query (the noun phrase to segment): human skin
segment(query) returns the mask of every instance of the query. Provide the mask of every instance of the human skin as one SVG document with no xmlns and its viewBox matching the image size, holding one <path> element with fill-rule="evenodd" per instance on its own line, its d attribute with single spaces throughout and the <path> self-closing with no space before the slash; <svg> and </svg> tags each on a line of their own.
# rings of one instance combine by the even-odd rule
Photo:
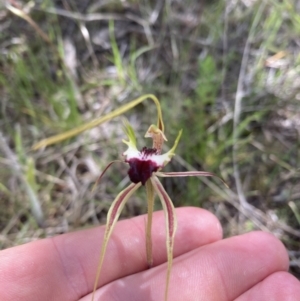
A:
<svg viewBox="0 0 300 301">
<path fill-rule="evenodd" d="M 222 240 L 222 229 L 216 217 L 207 211 L 197 208 L 186 207 L 177 209 L 178 229 L 175 237 L 174 258 L 169 290 L 168 301 L 232 301 L 295 301 L 300 300 L 300 282 L 287 272 L 289 263 L 287 253 L 282 243 L 271 234 L 262 232 L 252 232 Z M 0 301 L 42 301 L 73 301 L 77 300 L 90 301 L 104 232 L 103 226 L 36 241 L 1 251 L 0 256 Z M 165 281 L 167 268 L 164 217 L 163 212 L 155 212 L 153 218 L 153 268 L 147 269 L 145 242 L 145 215 L 118 222 L 108 245 L 95 300 L 116 301 L 133 301 L 137 300 L 150 301 L 164 300 Z"/>
</svg>

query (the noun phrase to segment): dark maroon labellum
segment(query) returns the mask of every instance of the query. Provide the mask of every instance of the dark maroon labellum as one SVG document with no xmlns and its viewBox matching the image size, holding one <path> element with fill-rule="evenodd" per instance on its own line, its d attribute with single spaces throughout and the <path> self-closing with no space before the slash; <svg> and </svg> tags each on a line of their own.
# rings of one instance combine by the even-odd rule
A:
<svg viewBox="0 0 300 301">
<path fill-rule="evenodd" d="M 156 149 L 151 149 L 143 148 L 141 152 L 143 157 L 146 159 L 142 160 L 144 159 L 134 158 L 130 159 L 128 162 L 130 166 L 128 173 L 130 179 L 133 183 L 137 183 L 141 182 L 143 186 L 144 184 L 145 186 L 146 181 L 151 177 L 152 173 L 157 171 L 159 168 L 155 162 L 151 160 L 147 160 L 146 158 L 151 155 L 156 154 Z"/>
</svg>

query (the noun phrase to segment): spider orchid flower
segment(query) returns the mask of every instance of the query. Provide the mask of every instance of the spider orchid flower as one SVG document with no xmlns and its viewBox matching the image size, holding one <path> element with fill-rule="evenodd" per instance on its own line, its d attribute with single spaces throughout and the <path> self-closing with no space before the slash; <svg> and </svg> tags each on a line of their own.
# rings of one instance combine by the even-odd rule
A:
<svg viewBox="0 0 300 301">
<path fill-rule="evenodd" d="M 181 137 L 182 131 L 180 131 L 172 147 L 167 153 L 161 154 L 163 143 L 167 140 L 164 134 L 164 126 L 161 108 L 159 100 L 153 94 L 147 94 L 141 96 L 134 100 L 101 117 L 62 133 L 42 140 L 32 146 L 32 150 L 36 150 L 59 142 L 68 139 L 121 115 L 148 99 L 150 99 L 155 103 L 157 111 L 157 126 L 151 125 L 146 133 L 145 137 L 149 137 L 153 139 L 153 144 L 151 148 L 144 147 L 139 151 L 136 146 L 136 138 L 133 130 L 129 123 L 125 120 L 125 131 L 128 137 L 128 141 L 122 140 L 129 148 L 123 153 L 125 162 L 129 165 L 128 175 L 132 183 L 126 188 L 119 193 L 113 202 L 108 212 L 106 225 L 93 292 L 92 297 L 92 301 L 98 284 L 103 263 L 109 239 L 122 210 L 130 197 L 141 185 L 146 187 L 148 207 L 148 215 L 146 227 L 146 250 L 147 260 L 149 268 L 153 265 L 152 254 L 152 242 L 151 235 L 152 219 L 155 195 L 156 193 L 161 201 L 165 216 L 166 223 L 166 235 L 167 257 L 168 264 L 167 269 L 165 293 L 164 301 L 167 301 L 170 276 L 173 257 L 174 240 L 177 224 L 174 206 L 170 198 L 158 178 L 159 177 L 216 176 L 210 172 L 200 171 L 174 172 L 162 172 L 163 167 L 167 165 L 175 154 L 175 150 Z M 109 163 L 97 180 L 94 187 L 98 184 L 100 180 L 109 167 L 116 161 Z"/>
<path fill-rule="evenodd" d="M 163 172 L 161 171 L 171 160 L 175 153 L 175 150 L 181 137 L 182 131 L 180 131 L 176 139 L 172 148 L 167 152 L 162 155 L 162 149 L 163 143 L 167 140 L 163 131 L 163 124 L 157 126 L 151 125 L 147 131 L 145 137 L 149 137 L 153 139 L 153 144 L 151 148 L 144 147 L 140 150 L 137 150 L 135 133 L 129 123 L 125 120 L 125 131 L 129 140 L 122 140 L 129 147 L 123 154 L 125 161 L 129 166 L 128 175 L 132 183 L 126 188 L 119 193 L 113 202 L 108 212 L 106 226 L 94 288 L 92 299 L 94 301 L 94 294 L 97 287 L 103 262 L 109 239 L 122 210 L 129 198 L 139 187 L 144 186 L 146 187 L 148 206 L 148 215 L 146 227 L 146 249 L 147 261 L 149 268 L 153 265 L 152 254 L 152 242 L 151 235 L 152 219 L 155 195 L 157 194 L 162 204 L 165 216 L 167 257 L 168 264 L 167 269 L 165 293 L 164 300 L 167 301 L 171 270 L 173 258 L 174 238 L 176 233 L 177 223 L 174 206 L 170 198 L 158 178 L 159 177 L 214 176 L 211 172 L 199 171 L 175 172 Z M 107 166 L 99 177 L 95 185 L 96 185 L 110 165 L 117 161 L 113 161 Z"/>
</svg>

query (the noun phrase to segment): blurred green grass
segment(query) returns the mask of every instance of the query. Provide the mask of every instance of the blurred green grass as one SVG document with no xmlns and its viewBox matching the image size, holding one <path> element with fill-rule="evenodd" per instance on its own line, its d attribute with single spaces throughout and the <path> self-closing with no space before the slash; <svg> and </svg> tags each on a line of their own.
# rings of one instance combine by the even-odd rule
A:
<svg viewBox="0 0 300 301">
<path fill-rule="evenodd" d="M 37 152 L 30 151 L 33 143 L 96 118 L 145 93 L 155 94 L 161 101 L 170 147 L 179 129 L 183 128 L 183 135 L 175 158 L 169 167 L 172 171 L 194 169 L 211 171 L 223 177 L 230 187 L 227 191 L 212 179 L 164 179 L 164 183 L 176 206 L 201 206 L 213 212 L 221 220 L 226 237 L 256 229 L 271 231 L 283 241 L 290 252 L 292 261 L 291 271 L 299 277 L 298 254 L 300 230 L 299 219 L 300 189 L 299 180 L 300 85 L 299 76 L 300 64 L 299 48 L 300 18 L 298 1 L 184 1 L 171 1 L 159 6 L 150 1 L 140 3 L 133 1 L 117 2 L 100 5 L 95 2 L 49 1 L 30 1 L 17 8 L 32 20 L 48 36 L 50 43 L 44 40 L 33 26 L 6 7 L 1 8 L 0 25 L 3 29 L 0 35 L 0 90 L 1 104 L 0 117 L 1 131 L 21 167 L 21 173 L 36 195 L 44 215 L 42 229 L 38 226 L 29 198 L 6 153 L 1 150 L 0 199 L 0 249 L 36 239 L 103 222 L 110 203 L 118 191 L 128 183 L 124 166 L 115 166 L 105 176 L 95 194 L 90 189 L 101 171 L 109 161 L 119 158 L 124 150 L 121 122 L 118 118 L 70 140 Z M 155 107 L 148 102 L 125 114 L 138 133 L 139 142 L 143 141 L 144 132 L 156 117 Z M 126 207 L 123 217 L 146 213 L 145 194 L 141 191 Z M 242 191 L 236 191 L 236 167 Z M 250 207 L 245 207 L 241 201 L 244 196 Z M 238 116 L 237 103 L 242 96 Z"/>
</svg>

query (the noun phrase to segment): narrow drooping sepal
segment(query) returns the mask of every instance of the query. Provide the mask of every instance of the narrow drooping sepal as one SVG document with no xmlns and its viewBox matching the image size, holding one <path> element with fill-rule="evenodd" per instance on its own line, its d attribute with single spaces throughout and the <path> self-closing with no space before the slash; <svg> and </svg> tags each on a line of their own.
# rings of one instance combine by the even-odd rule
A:
<svg viewBox="0 0 300 301">
<path fill-rule="evenodd" d="M 195 171 L 177 172 L 160 172 L 160 171 L 156 173 L 156 176 L 163 177 L 183 177 L 198 176 L 211 177 L 215 177 L 222 181 L 224 185 L 228 188 L 228 186 L 224 180 L 218 176 L 210 172 L 202 171 Z"/>
<path fill-rule="evenodd" d="M 166 281 L 165 296 L 164 300 L 167 301 L 169 288 L 170 276 L 172 266 L 173 258 L 174 240 L 175 234 L 177 227 L 177 222 L 174 205 L 173 205 L 172 201 L 168 195 L 164 188 L 156 176 L 153 176 L 150 178 L 154 188 L 160 199 L 162 204 L 165 216 L 166 226 L 166 234 L 167 238 L 166 242 L 167 252 L 168 265 Z"/>
<path fill-rule="evenodd" d="M 107 217 L 105 232 L 102 246 L 99 261 L 93 292 L 92 301 L 94 300 L 94 294 L 97 288 L 102 267 L 104 258 L 106 251 L 109 239 L 116 223 L 124 206 L 130 197 L 141 185 L 141 183 L 136 184 L 132 183 L 126 188 L 120 192 L 113 202 L 108 212 Z"/>
<path fill-rule="evenodd" d="M 97 179 L 93 187 L 92 192 L 95 190 L 96 186 L 97 186 L 104 175 L 105 173 L 111 165 L 117 162 L 121 162 L 124 163 L 123 161 L 117 160 L 113 160 L 115 161 L 111 161 L 104 169 Z"/>
</svg>

